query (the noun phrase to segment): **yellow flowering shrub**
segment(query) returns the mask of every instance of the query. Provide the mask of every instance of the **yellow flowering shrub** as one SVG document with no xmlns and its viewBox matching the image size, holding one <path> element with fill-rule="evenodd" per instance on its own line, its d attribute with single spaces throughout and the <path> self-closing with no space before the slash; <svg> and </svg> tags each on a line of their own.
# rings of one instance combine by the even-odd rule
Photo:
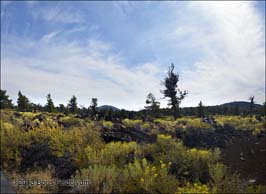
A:
<svg viewBox="0 0 266 194">
<path fill-rule="evenodd" d="M 23 141 L 23 135 L 21 131 L 17 128 L 12 125 L 12 124 L 5 122 L 1 120 L 1 128 L 0 132 L 1 138 L 1 166 L 7 167 L 11 167 L 11 168 L 19 165 L 20 163 L 20 153 L 18 149 L 18 147 Z"/>
<path fill-rule="evenodd" d="M 126 182 L 124 185 L 125 188 L 123 190 L 124 192 L 129 193 L 140 192 L 144 193 L 146 192 L 153 193 L 157 192 L 162 193 L 173 193 L 178 183 L 174 176 L 173 176 L 168 173 L 170 164 L 166 164 L 161 161 L 161 164 L 158 166 L 153 166 L 149 164 L 148 163 L 146 159 L 141 159 L 143 160 L 137 160 L 136 159 L 134 163 L 129 163 L 127 167 L 124 170 L 123 175 Z"/>
<path fill-rule="evenodd" d="M 237 174 L 232 174 L 228 171 L 228 167 L 220 163 L 216 163 L 216 164 L 210 166 L 210 175 L 211 179 L 210 184 L 212 188 L 212 193 L 238 193 L 238 192 L 240 189 L 241 184 L 240 183 L 239 175 Z"/>
<path fill-rule="evenodd" d="M 26 112 L 20 112 L 24 118 L 27 117 L 28 119 L 32 119 L 40 113 Z"/>
<path fill-rule="evenodd" d="M 141 127 L 140 125 L 141 129 L 148 130 L 149 129 L 150 131 L 151 127 L 151 124 L 146 122 L 142 124 L 141 123 Z"/>
<path fill-rule="evenodd" d="M 198 183 L 194 183 L 194 184 L 187 183 L 185 187 L 179 187 L 177 188 L 177 192 L 174 194 L 209 194 L 210 192 L 210 190 L 207 185 Z"/>
<path fill-rule="evenodd" d="M 110 129 L 112 128 L 114 124 L 110 121 L 107 121 L 103 120 L 99 122 L 101 123 L 103 127 Z"/>
<path fill-rule="evenodd" d="M 122 120 L 123 125 L 125 125 L 127 127 L 135 127 L 139 126 L 144 122 L 141 120 L 137 120 L 126 119 Z"/>
<path fill-rule="evenodd" d="M 85 151 L 87 156 L 88 163 L 93 164 L 97 164 L 110 165 L 123 166 L 128 163 L 132 159 L 130 155 L 132 155 L 132 157 L 135 157 L 135 154 L 138 152 L 139 148 L 136 142 L 123 143 L 119 142 L 111 142 L 107 144 L 101 149 L 97 150 L 93 149 L 89 146 L 88 145 Z"/>
<path fill-rule="evenodd" d="M 111 166 L 97 165 L 93 165 L 86 169 L 81 169 L 81 173 L 77 173 L 77 174 L 74 178 L 75 182 L 77 183 L 73 190 L 73 193 L 109 193 L 118 192 L 119 190 L 120 185 L 118 183 L 117 179 L 118 179 L 120 175 L 119 170 L 118 168 L 112 165 Z"/>
<path fill-rule="evenodd" d="M 187 129 L 187 127 L 201 129 L 209 129 L 213 128 L 209 124 L 204 122 L 199 118 L 190 117 L 186 117 L 184 118 L 180 118 L 176 120 L 177 125 L 184 125 Z"/>
<path fill-rule="evenodd" d="M 226 124 L 228 124 L 232 126 L 236 129 L 241 130 L 248 130 L 254 132 L 254 134 L 260 133 L 261 131 L 265 131 L 265 117 L 266 116 L 262 117 L 262 121 L 258 121 L 254 116 L 252 117 L 233 116 L 216 116 L 215 118 L 218 123 L 224 126 Z"/>
</svg>

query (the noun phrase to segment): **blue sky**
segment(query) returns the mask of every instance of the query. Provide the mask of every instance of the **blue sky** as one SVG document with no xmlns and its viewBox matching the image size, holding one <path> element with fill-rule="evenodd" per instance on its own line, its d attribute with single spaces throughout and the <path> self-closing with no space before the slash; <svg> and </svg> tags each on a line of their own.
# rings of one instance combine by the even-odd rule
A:
<svg viewBox="0 0 266 194">
<path fill-rule="evenodd" d="M 1 1 L 1 88 L 7 90 L 15 103 L 19 89 L 29 97 L 32 102 L 45 104 L 45 96 L 50 92 L 56 104 L 61 103 L 66 104 L 74 93 L 77 97 L 80 105 L 88 106 L 91 98 L 97 97 L 100 104 L 111 104 L 120 108 L 139 110 L 144 107 L 146 95 L 151 91 L 158 99 L 163 97 L 160 91 L 163 87 L 161 82 L 166 74 L 168 66 L 173 62 L 176 66 L 176 70 L 180 75 L 180 88 L 188 90 L 188 97 L 182 102 L 182 106 L 196 106 L 201 99 L 205 105 L 213 105 L 238 100 L 247 100 L 249 96 L 255 95 L 255 100 L 259 103 L 265 102 L 265 57 L 265 2 L 236 1 L 232 2 L 187 2 L 183 1 L 173 2 L 130 2 L 124 1 L 96 2 L 55 2 L 51 1 L 45 2 L 26 1 L 22 2 Z M 162 106 L 166 106 L 166 99 L 161 99 Z"/>
</svg>

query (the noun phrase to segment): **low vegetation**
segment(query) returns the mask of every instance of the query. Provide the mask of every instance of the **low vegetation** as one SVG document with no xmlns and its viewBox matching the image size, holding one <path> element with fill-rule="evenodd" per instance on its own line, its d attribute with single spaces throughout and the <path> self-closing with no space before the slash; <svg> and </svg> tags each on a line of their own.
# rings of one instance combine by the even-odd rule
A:
<svg viewBox="0 0 266 194">
<path fill-rule="evenodd" d="M 19 193 L 41 193 L 45 192 L 56 193 L 72 192 L 77 193 L 244 193 L 265 193 L 265 182 L 252 183 L 240 174 L 232 171 L 229 166 L 223 165 L 223 149 L 233 140 L 234 134 L 240 135 L 248 132 L 255 137 L 265 134 L 264 122 L 265 118 L 259 121 L 252 117 L 215 116 L 216 123 L 211 125 L 198 118 L 186 117 L 174 120 L 173 118 L 162 118 L 151 121 L 134 120 L 126 119 L 120 122 L 102 121 L 94 121 L 90 119 L 80 119 L 70 115 L 44 113 L 18 112 L 11 110 L 1 110 L 1 168 L 13 182 L 14 189 Z M 138 131 L 148 135 L 156 135 L 155 142 L 117 141 L 105 142 L 102 136 L 102 132 L 112 130 L 118 126 Z M 24 184 L 15 182 L 15 180 L 29 180 Z M 218 141 L 224 141 L 221 147 Z M 61 118 L 55 119 L 56 115 Z M 215 138 L 219 139 L 215 143 Z"/>
</svg>

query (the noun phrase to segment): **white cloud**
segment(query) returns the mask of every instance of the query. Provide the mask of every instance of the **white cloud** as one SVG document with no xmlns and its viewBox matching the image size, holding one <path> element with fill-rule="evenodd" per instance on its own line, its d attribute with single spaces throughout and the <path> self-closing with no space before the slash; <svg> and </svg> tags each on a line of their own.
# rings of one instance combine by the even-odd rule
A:
<svg viewBox="0 0 266 194">
<path fill-rule="evenodd" d="M 193 21 L 198 18 L 196 26 L 194 22 L 183 24 L 187 30 L 185 30 L 186 35 L 193 37 L 187 41 L 204 54 L 196 60 L 192 68 L 182 72 L 181 83 L 183 87 L 189 90 L 189 97 L 184 101 L 184 105 L 196 105 L 201 100 L 207 104 L 217 104 L 235 100 L 247 100 L 249 96 L 254 95 L 258 103 L 262 103 L 265 99 L 265 26 L 254 7 L 253 2 L 191 2 L 189 7 L 190 11 L 194 13 Z M 177 27 L 178 34 L 181 34 L 185 31 L 181 28 Z"/>
<path fill-rule="evenodd" d="M 146 96 L 150 91 L 154 91 L 158 89 L 160 82 L 155 76 L 157 70 L 155 66 L 151 64 L 147 64 L 141 65 L 136 68 L 127 68 L 116 55 L 112 54 L 110 46 L 98 40 L 88 40 L 88 44 L 83 45 L 73 42 L 63 42 L 49 41 L 45 44 L 32 44 L 31 41 L 24 40 L 17 45 L 22 49 L 26 49 L 28 53 L 37 49 L 37 53 L 30 57 L 18 56 L 14 57 L 13 53 L 6 53 L 1 60 L 2 64 L 2 84 L 3 88 L 8 88 L 8 91 L 15 101 L 17 95 L 17 91 L 20 90 L 29 96 L 32 101 L 37 102 L 45 103 L 45 97 L 50 91 L 54 99 L 55 103 L 67 103 L 72 94 L 77 95 L 80 104 L 88 106 L 92 97 L 97 97 L 100 104 L 111 104 L 121 108 L 138 109 L 144 106 Z M 7 50 L 13 51 L 16 49 L 12 48 Z M 39 98 L 43 95 L 43 99 Z"/>
<path fill-rule="evenodd" d="M 85 21 L 85 19 L 82 13 L 80 12 L 79 12 L 72 7 L 68 7 L 63 5 L 63 2 L 59 2 L 50 2 L 49 6 L 45 6 L 36 7 L 33 12 L 30 7 L 30 14 L 32 14 L 33 18 L 37 20 L 37 19 L 41 19 L 52 23 L 60 23 L 64 24 L 73 23 L 84 23 Z"/>
<path fill-rule="evenodd" d="M 43 42 L 47 43 L 48 42 L 52 40 L 59 32 L 60 34 L 60 31 L 57 31 L 53 32 L 46 34 L 42 37 L 40 41 Z"/>
</svg>

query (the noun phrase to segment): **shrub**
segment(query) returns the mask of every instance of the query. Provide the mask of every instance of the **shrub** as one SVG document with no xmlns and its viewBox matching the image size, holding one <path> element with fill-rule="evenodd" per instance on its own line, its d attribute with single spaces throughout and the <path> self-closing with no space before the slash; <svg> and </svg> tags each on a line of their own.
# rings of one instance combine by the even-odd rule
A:
<svg viewBox="0 0 266 194">
<path fill-rule="evenodd" d="M 265 117 L 263 117 L 261 121 L 258 121 L 255 117 L 251 117 L 233 116 L 216 116 L 216 118 L 217 122 L 223 126 L 224 126 L 227 124 L 233 126 L 235 129 L 240 130 L 248 130 L 254 132 L 254 134 L 257 134 L 261 132 L 261 131 L 265 131 L 265 125 L 264 127 L 265 121 Z"/>
<path fill-rule="evenodd" d="M 136 159 L 134 163 L 127 164 L 129 165 L 124 169 L 123 175 L 126 182 L 124 183 L 123 192 L 130 193 L 173 193 L 178 183 L 178 181 L 172 176 L 168 174 L 169 166 L 161 161 L 160 165 L 158 166 L 152 166 L 147 163 L 146 159 L 142 159 L 144 160 L 137 160 Z"/>
<path fill-rule="evenodd" d="M 114 124 L 110 121 L 107 121 L 104 120 L 100 121 L 103 127 L 108 128 L 106 129 L 110 129 L 113 128 Z"/>
<path fill-rule="evenodd" d="M 22 132 L 11 124 L 9 123 L 7 123 L 1 120 L 0 132 L 1 134 L 1 169 L 2 167 L 9 168 L 15 168 L 20 165 L 20 152 L 18 148 L 24 140 L 23 141 L 23 136 Z"/>
<path fill-rule="evenodd" d="M 60 118 L 60 123 L 66 128 L 68 128 L 72 126 L 80 126 L 81 122 L 82 123 L 80 119 L 72 117 L 73 116 L 68 116 Z"/>
<path fill-rule="evenodd" d="M 211 129 L 212 127 L 211 125 L 204 122 L 199 118 L 187 117 L 185 118 L 180 118 L 176 120 L 176 124 L 179 125 L 183 125 L 187 127 L 188 128 L 204 129 Z"/>
<path fill-rule="evenodd" d="M 242 193 L 253 194 L 265 194 L 266 192 L 266 185 L 248 185 L 244 188 L 244 192 Z"/>
<path fill-rule="evenodd" d="M 141 128 L 142 129 L 147 130 L 151 128 L 151 124 L 146 122 L 144 123 L 140 126 Z"/>
<path fill-rule="evenodd" d="M 216 164 L 211 166 L 210 169 L 211 185 L 212 189 L 212 193 L 238 193 L 239 190 L 240 192 L 240 186 L 241 186 L 240 182 L 239 175 L 235 174 L 230 174 L 226 166 L 222 164 L 218 163 Z"/>
<path fill-rule="evenodd" d="M 120 189 L 118 189 L 119 185 L 118 183 L 117 185 L 117 179 L 120 174 L 117 168 L 118 167 L 112 166 L 95 165 L 86 169 L 82 169 L 81 174 L 76 176 L 75 176 L 74 180 L 78 183 L 75 187 L 73 191 L 76 193 L 114 193 Z M 83 184 L 79 184 L 83 182 L 85 183 Z"/>
<path fill-rule="evenodd" d="M 17 193 L 43 193 L 57 193 L 58 189 L 58 185 L 55 184 L 53 178 L 52 179 L 53 170 L 50 168 L 48 168 L 48 169 L 40 171 L 41 170 L 37 170 L 29 172 L 26 174 L 19 174 L 13 173 L 12 178 L 14 180 L 15 180 L 12 185 L 13 185 L 13 187 Z M 26 181 L 25 184 L 21 184 L 14 182 L 18 180 L 24 180 Z"/>
<path fill-rule="evenodd" d="M 131 128 L 135 127 L 139 127 L 143 122 L 142 120 L 135 120 L 125 119 L 123 120 L 122 121 L 123 125 L 125 125 L 127 127 Z"/>
<path fill-rule="evenodd" d="M 132 161 L 134 161 L 134 159 L 139 149 L 137 143 L 135 142 L 124 143 L 118 142 L 113 142 L 106 144 L 104 148 L 98 151 L 92 149 L 89 145 L 86 149 L 87 161 L 88 159 L 89 164 L 94 164 L 111 165 L 115 165 L 118 167 L 124 166 L 126 164 Z"/>
<path fill-rule="evenodd" d="M 205 184 L 197 183 L 192 184 L 188 183 L 187 183 L 185 187 L 178 187 L 177 190 L 176 194 L 208 194 L 210 193 L 210 189 Z"/>
<path fill-rule="evenodd" d="M 203 183 L 208 182 L 209 178 L 209 165 L 216 163 L 219 158 L 220 153 L 218 149 L 213 150 L 215 151 L 207 150 L 199 150 L 195 148 L 189 149 L 183 146 L 181 142 L 178 142 L 174 139 L 169 136 L 163 135 L 159 135 L 155 144 L 150 148 L 154 162 L 158 164 L 159 162 L 158 160 L 159 158 L 166 163 L 171 162 L 170 172 L 174 175 L 181 181 L 193 181 L 197 180 Z"/>
</svg>

